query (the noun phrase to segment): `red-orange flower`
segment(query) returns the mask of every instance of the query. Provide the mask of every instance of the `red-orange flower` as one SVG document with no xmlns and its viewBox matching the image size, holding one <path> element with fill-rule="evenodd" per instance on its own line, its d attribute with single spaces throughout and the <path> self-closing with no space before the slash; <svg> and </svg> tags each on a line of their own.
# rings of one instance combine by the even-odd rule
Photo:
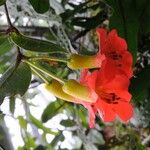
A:
<svg viewBox="0 0 150 150">
<path fill-rule="evenodd" d="M 116 30 L 113 30 L 109 33 L 104 29 L 101 28 L 96 30 L 99 36 L 100 45 L 99 51 L 95 56 L 90 56 L 72 55 L 67 65 L 73 69 L 92 68 L 96 68 L 92 73 L 91 70 L 85 69 L 81 72 L 80 84 L 74 80 L 68 80 L 64 85 L 58 84 L 53 84 L 48 86 L 48 89 L 52 91 L 56 96 L 67 100 L 72 102 L 79 103 L 83 105 L 88 109 L 90 117 L 90 127 L 93 127 L 95 122 L 95 115 L 97 112 L 104 122 L 109 122 L 114 121 L 118 116 L 123 122 L 127 122 L 133 115 L 133 109 L 130 103 L 131 95 L 128 91 L 128 87 L 130 82 L 129 80 L 132 75 L 132 57 L 127 48 L 126 41 L 122 38 L 118 36 Z M 59 88 L 58 92 L 55 87 Z"/>
<path fill-rule="evenodd" d="M 112 30 L 112 31 L 108 33 L 105 29 L 101 28 L 100 27 L 97 31 L 99 39 L 99 51 L 97 54 L 97 59 L 96 60 L 101 62 L 100 65 L 94 65 L 98 68 L 95 71 L 91 72 L 89 70 L 85 69 L 82 71 L 81 76 L 80 83 L 85 86 L 92 90 L 91 91 L 90 93 L 95 92 L 91 95 L 97 94 L 97 100 L 93 100 L 93 102 L 90 98 L 90 102 L 84 101 L 85 100 L 81 100 L 77 101 L 82 104 L 88 109 L 90 117 L 90 127 L 94 126 L 95 119 L 95 115 L 98 111 L 100 117 L 101 117 L 104 122 L 110 122 L 115 120 L 117 116 L 124 122 L 126 122 L 132 117 L 133 113 L 133 109 L 131 104 L 130 103 L 131 96 L 129 92 L 128 91 L 128 87 L 130 82 L 129 80 L 132 76 L 132 56 L 128 50 L 126 41 L 122 38 L 118 36 L 116 30 Z M 104 54 L 105 58 L 102 62 L 99 56 L 103 56 Z M 70 94 L 72 93 L 67 93 Z M 74 96 L 76 95 L 71 95 Z"/>
<path fill-rule="evenodd" d="M 88 70 L 83 70 L 81 74 L 81 84 L 82 84 L 89 87 L 97 93 L 98 97 L 97 101 L 93 103 L 89 103 L 83 102 L 82 104 L 89 110 L 90 120 L 90 127 L 94 127 L 95 113 L 97 113 L 97 111 L 104 122 L 110 122 L 115 120 L 117 116 L 124 122 L 126 122 L 131 118 L 133 114 L 133 110 L 131 104 L 129 103 L 131 98 L 131 96 L 129 92 L 128 93 L 129 79 L 124 75 L 119 75 L 119 74 L 114 77 L 114 79 L 109 82 L 103 71 L 103 69 L 101 70 L 102 69 L 98 70 L 97 70 L 91 73 L 88 72 Z"/>
<path fill-rule="evenodd" d="M 115 75 L 116 74 L 123 74 L 130 78 L 132 77 L 132 56 L 130 52 L 128 50 L 126 41 L 123 38 L 119 37 L 116 30 L 112 30 L 111 32 L 107 33 L 107 30 L 102 28 L 98 28 L 97 31 L 97 32 L 99 39 L 99 50 L 98 54 L 104 54 L 106 58 L 104 62 L 103 63 L 105 70 L 104 70 L 106 77 L 112 79 Z"/>
</svg>

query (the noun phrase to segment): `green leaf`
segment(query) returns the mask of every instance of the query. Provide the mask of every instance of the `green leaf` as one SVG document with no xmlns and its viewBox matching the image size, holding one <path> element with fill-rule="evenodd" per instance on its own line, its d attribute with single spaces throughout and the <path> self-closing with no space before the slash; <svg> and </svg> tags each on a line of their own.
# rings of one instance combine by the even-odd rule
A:
<svg viewBox="0 0 150 150">
<path fill-rule="evenodd" d="M 87 3 L 88 5 L 89 1 L 82 3 L 79 4 L 81 5 L 71 5 L 75 8 L 72 10 L 69 9 L 64 12 L 65 13 L 60 14 L 61 18 L 62 16 L 63 21 L 69 20 L 70 19 L 77 13 L 78 13 L 82 10 L 87 8 Z"/>
<path fill-rule="evenodd" d="M 12 114 L 14 114 L 15 108 L 15 97 L 13 96 L 9 98 L 9 109 Z"/>
<path fill-rule="evenodd" d="M 4 120 L 4 116 L 5 116 L 1 110 L 0 112 L 0 125 Z"/>
<path fill-rule="evenodd" d="M 62 125 L 66 127 L 72 127 L 76 125 L 76 122 L 74 120 L 66 119 L 68 120 L 63 120 L 59 123 Z"/>
<path fill-rule="evenodd" d="M 136 0 L 136 6 L 141 13 L 139 17 L 140 27 L 139 28 L 142 34 L 148 34 L 149 33 L 150 35 L 150 20 L 147 18 L 150 18 L 150 10 L 149 12 L 150 8 L 150 1 L 148 0 L 141 0 L 143 1 L 139 0 Z"/>
<path fill-rule="evenodd" d="M 64 22 L 65 21 L 69 21 L 72 26 L 79 26 L 83 28 L 84 28 L 89 31 L 90 30 L 97 27 L 99 25 L 106 19 L 106 10 L 107 8 L 105 3 L 100 1 L 98 2 L 94 1 L 96 2 L 87 1 L 83 3 L 78 4 L 80 5 L 75 5 L 69 4 L 72 5 L 73 9 L 74 10 L 66 10 L 63 14 L 62 12 L 61 16 Z M 86 13 L 92 10 L 92 13 L 90 14 L 95 14 L 91 17 L 80 17 L 82 16 L 78 17 L 74 15 L 78 14 L 82 14 Z"/>
<path fill-rule="evenodd" d="M 20 94 L 22 97 L 27 90 L 31 80 L 31 72 L 30 68 L 27 64 L 23 63 L 20 63 L 19 66 L 13 65 L 6 71 L 0 79 L 0 103 L 2 103 L 4 98 L 7 96 L 15 96 L 16 94 Z"/>
<path fill-rule="evenodd" d="M 61 141 L 61 142 L 64 141 L 65 138 L 62 132 L 61 132 L 56 136 L 55 137 L 52 141 L 51 144 L 53 146 L 57 145 L 57 143 Z"/>
<path fill-rule="evenodd" d="M 49 41 L 42 40 L 38 39 L 36 39 L 29 37 L 25 36 L 18 32 L 11 32 L 10 35 L 10 39 L 18 46 L 26 50 L 37 52 L 41 52 L 54 53 L 59 53 L 61 52 L 62 53 L 67 51 L 58 45 Z"/>
<path fill-rule="evenodd" d="M 29 0 L 29 1 L 34 9 L 37 13 L 41 13 L 42 14 L 48 11 L 49 9 L 49 0 Z"/>
<path fill-rule="evenodd" d="M 106 16 L 104 16 L 104 11 L 100 11 L 98 14 L 90 18 L 86 18 L 82 17 L 84 18 L 80 17 L 79 18 L 77 17 L 73 18 L 72 22 L 70 23 L 73 25 L 82 27 L 86 29 L 90 29 L 88 30 L 95 28 L 103 22 L 106 18 Z"/>
<path fill-rule="evenodd" d="M 42 115 L 42 122 L 46 122 L 53 117 L 58 113 L 62 111 L 63 105 L 64 107 L 65 102 L 60 102 L 62 101 L 58 100 L 57 101 L 50 103 L 45 109 Z"/>
<path fill-rule="evenodd" d="M 37 146 L 34 150 L 46 150 L 46 147 L 45 147 L 41 145 Z"/>
<path fill-rule="evenodd" d="M 136 103 L 140 101 L 144 100 L 145 97 L 148 91 L 148 89 L 150 86 L 150 79 L 149 81 L 150 73 L 150 66 L 149 66 L 145 68 L 134 78 L 132 78 L 130 86 L 130 91 L 132 95 L 132 100 L 133 98 L 134 103 Z"/>
<path fill-rule="evenodd" d="M 103 145 L 105 144 L 105 142 L 101 133 L 94 129 L 91 129 L 88 134 L 87 136 L 88 138 L 91 142 L 92 143 Z"/>
<path fill-rule="evenodd" d="M 25 149 L 31 149 L 36 148 L 36 144 L 37 145 L 35 141 L 35 137 L 34 139 L 33 136 L 28 133 L 27 134 L 26 132 L 27 136 L 25 143 Z"/>
<path fill-rule="evenodd" d="M 12 46 L 13 45 L 9 42 L 8 38 L 4 37 L 0 37 L 0 56 L 4 54 L 10 50 L 11 50 Z"/>
<path fill-rule="evenodd" d="M 0 0 L 0 6 L 4 4 L 6 1 L 7 0 Z"/>
<path fill-rule="evenodd" d="M 50 134 L 57 135 L 57 133 L 52 131 L 48 128 L 43 125 L 43 123 L 30 114 L 30 116 L 29 117 L 31 122 L 37 127 L 41 129 L 45 132 Z"/>
<path fill-rule="evenodd" d="M 76 111 L 81 122 L 83 126 L 87 128 L 88 126 L 88 122 L 87 117 L 88 119 L 87 115 L 88 117 L 87 110 L 81 105 L 77 107 L 79 108 L 76 110 Z"/>
<path fill-rule="evenodd" d="M 18 116 L 19 124 L 21 128 L 26 130 L 27 128 L 27 121 L 22 117 L 24 116 Z"/>
</svg>

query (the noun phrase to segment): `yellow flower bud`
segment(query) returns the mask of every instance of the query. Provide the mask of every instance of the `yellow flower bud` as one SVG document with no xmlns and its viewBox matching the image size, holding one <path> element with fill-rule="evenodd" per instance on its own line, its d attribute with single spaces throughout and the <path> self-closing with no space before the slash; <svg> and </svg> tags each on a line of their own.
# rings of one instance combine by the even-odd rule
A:
<svg viewBox="0 0 150 150">
<path fill-rule="evenodd" d="M 62 89 L 62 84 L 61 84 L 57 81 L 53 80 L 51 84 L 46 84 L 45 87 L 47 90 L 53 94 L 55 95 L 53 96 L 55 96 L 66 101 L 73 102 L 75 102 L 75 98 L 65 93 Z"/>
<path fill-rule="evenodd" d="M 74 54 L 70 56 L 70 60 L 68 61 L 67 66 L 71 69 L 75 69 L 90 68 L 99 68 L 101 66 L 101 62 L 104 60 L 104 56 L 103 55 L 99 56 L 101 55 L 86 56 L 75 54 Z"/>
<path fill-rule="evenodd" d="M 82 85 L 76 81 L 74 80 L 70 80 L 66 82 L 62 88 L 64 92 L 84 102 L 89 102 L 91 103 L 96 101 L 98 97 L 97 94 L 86 86 Z"/>
</svg>

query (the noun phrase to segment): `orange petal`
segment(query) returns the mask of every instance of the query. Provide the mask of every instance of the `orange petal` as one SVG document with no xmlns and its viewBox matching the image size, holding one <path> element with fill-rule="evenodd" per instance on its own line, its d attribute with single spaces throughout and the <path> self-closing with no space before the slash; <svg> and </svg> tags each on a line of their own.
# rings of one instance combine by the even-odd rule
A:
<svg viewBox="0 0 150 150">
<path fill-rule="evenodd" d="M 113 109 L 120 118 L 122 121 L 126 123 L 128 120 L 129 122 L 129 120 L 133 115 L 133 108 L 131 104 L 127 102 L 121 102 L 117 104 L 115 106 L 115 103 L 112 107 Z"/>
<path fill-rule="evenodd" d="M 104 100 L 99 99 L 97 102 L 97 104 L 95 104 L 95 108 L 96 107 L 98 112 L 100 116 L 104 122 L 111 122 L 115 120 L 116 119 L 116 115 L 114 111 L 111 109 L 111 105 L 106 103 L 107 102 L 102 101 Z"/>
</svg>

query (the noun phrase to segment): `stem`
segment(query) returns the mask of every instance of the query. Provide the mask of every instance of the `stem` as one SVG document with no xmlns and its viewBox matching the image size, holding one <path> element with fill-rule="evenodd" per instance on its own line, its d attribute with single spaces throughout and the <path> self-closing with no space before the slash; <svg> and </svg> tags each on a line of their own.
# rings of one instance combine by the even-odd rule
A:
<svg viewBox="0 0 150 150">
<path fill-rule="evenodd" d="M 49 81 L 43 76 L 35 69 L 32 67 L 31 66 L 32 71 L 36 74 L 47 84 L 49 84 Z"/>
<path fill-rule="evenodd" d="M 7 5 L 5 2 L 4 6 L 6 14 L 8 24 L 10 27 L 14 27 L 13 26 L 10 19 L 8 10 Z"/>
<path fill-rule="evenodd" d="M 32 57 L 28 59 L 32 61 L 42 60 L 51 61 L 55 61 L 60 62 L 67 63 L 67 60 L 65 59 L 61 59 L 53 57 Z"/>
<path fill-rule="evenodd" d="M 32 67 L 38 70 L 52 78 L 63 84 L 66 82 L 62 79 L 61 79 L 52 73 L 48 71 L 42 67 L 38 65 L 36 65 L 31 62 L 27 60 L 23 60 L 23 61 Z"/>
<path fill-rule="evenodd" d="M 21 61 L 23 57 L 23 56 L 21 52 L 19 47 L 17 45 L 16 49 L 17 47 L 17 56 L 16 61 L 18 65 Z"/>
</svg>

